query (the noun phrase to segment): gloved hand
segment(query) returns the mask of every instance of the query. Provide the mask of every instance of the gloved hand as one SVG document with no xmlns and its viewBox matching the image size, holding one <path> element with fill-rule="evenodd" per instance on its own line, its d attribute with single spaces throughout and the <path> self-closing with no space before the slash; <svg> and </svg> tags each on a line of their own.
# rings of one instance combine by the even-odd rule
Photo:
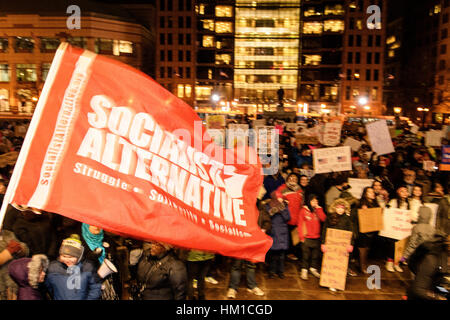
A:
<svg viewBox="0 0 450 320">
<path fill-rule="evenodd" d="M 326 245 L 322 244 L 321 246 L 321 250 L 324 254 L 327 250 L 326 249 Z"/>
<path fill-rule="evenodd" d="M 350 253 L 353 251 L 353 246 L 351 245 L 350 244 L 347 248 L 347 252 Z"/>
<path fill-rule="evenodd" d="M 13 255 L 22 251 L 23 251 L 22 247 L 21 247 L 20 243 L 15 240 L 10 240 L 8 244 L 6 249 L 10 252 L 11 255 Z"/>
</svg>

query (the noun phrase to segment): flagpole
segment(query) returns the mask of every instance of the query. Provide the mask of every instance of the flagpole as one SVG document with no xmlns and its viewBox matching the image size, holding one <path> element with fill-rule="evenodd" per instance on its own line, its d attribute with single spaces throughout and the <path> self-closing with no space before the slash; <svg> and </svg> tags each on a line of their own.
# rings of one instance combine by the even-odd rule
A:
<svg viewBox="0 0 450 320">
<path fill-rule="evenodd" d="M 68 43 L 64 42 L 61 43 L 56 52 L 50 69 L 38 102 L 34 112 L 22 146 L 10 181 L 4 198 L 0 212 L 0 231 L 2 227 L 7 208 L 16 191 L 18 182 L 22 174 L 23 168 L 29 152 L 32 140 L 39 124 L 43 110 L 48 98 L 49 92 L 52 86 L 63 55 L 65 51 L 68 47 Z"/>
</svg>

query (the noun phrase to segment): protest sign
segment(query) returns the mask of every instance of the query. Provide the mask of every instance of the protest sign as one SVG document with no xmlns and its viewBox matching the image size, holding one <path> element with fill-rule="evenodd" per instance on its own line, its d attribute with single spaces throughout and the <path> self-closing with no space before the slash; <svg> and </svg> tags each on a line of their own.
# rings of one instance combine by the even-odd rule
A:
<svg viewBox="0 0 450 320">
<path fill-rule="evenodd" d="M 226 125 L 226 120 L 225 115 L 213 115 L 207 114 L 206 117 L 206 123 L 207 129 L 224 129 Z"/>
<path fill-rule="evenodd" d="M 344 142 L 343 146 L 350 146 L 353 152 L 354 151 L 358 151 L 360 148 L 364 143 L 360 141 L 356 140 L 352 138 L 348 137 Z"/>
<path fill-rule="evenodd" d="M 426 171 L 434 172 L 436 170 L 435 167 L 435 162 L 433 161 L 424 160 L 423 163 L 423 169 Z"/>
<path fill-rule="evenodd" d="M 351 158 L 351 148 L 347 146 L 344 147 L 326 148 L 313 149 L 313 162 L 315 174 L 325 173 L 330 172 L 349 171 L 352 169 Z"/>
<path fill-rule="evenodd" d="M 378 155 L 382 155 L 391 153 L 395 152 L 389 132 L 386 120 L 381 120 L 366 124 L 367 133 L 371 144 L 372 150 L 378 154 Z"/>
<path fill-rule="evenodd" d="M 425 145 L 427 146 L 436 147 L 440 147 L 442 144 L 441 140 L 444 135 L 442 131 L 443 130 L 430 130 L 426 132 L 425 139 Z"/>
<path fill-rule="evenodd" d="M 323 256 L 320 280 L 320 286 L 335 288 L 341 290 L 345 290 L 346 278 L 347 278 L 348 256 L 347 248 L 351 243 L 352 232 L 341 230 L 328 228 L 326 234 L 326 239 L 325 243 L 326 247 L 326 251 Z"/>
<path fill-rule="evenodd" d="M 297 127 L 298 127 L 297 123 L 286 123 L 286 130 L 291 132 L 295 132 L 297 131 Z"/>
<path fill-rule="evenodd" d="M 412 228 L 411 219 L 411 215 L 410 210 L 406 210 L 393 208 L 386 209 L 385 207 L 383 215 L 383 229 L 379 233 L 380 237 L 381 236 L 398 240 L 401 240 L 409 236 L 410 236 Z"/>
<path fill-rule="evenodd" d="M 441 172 L 442 171 L 450 171 L 450 145 L 443 145 L 442 148 L 442 161 L 439 168 Z"/>
<path fill-rule="evenodd" d="M 358 215 L 359 229 L 360 233 L 366 233 L 370 232 L 379 231 L 383 229 L 383 208 L 371 208 L 367 209 L 358 209 Z"/>
<path fill-rule="evenodd" d="M 273 148 L 278 148 L 275 144 L 277 134 L 274 126 L 264 126 L 262 127 L 256 127 L 257 146 L 257 150 L 258 154 L 271 154 Z"/>
<path fill-rule="evenodd" d="M 256 119 L 258 120 L 253 120 L 253 128 L 260 127 L 262 127 L 266 125 L 266 120 L 264 119 Z"/>
<path fill-rule="evenodd" d="M 56 53 L 35 111 L 5 196 L 0 216 L 2 222 L 8 204 L 14 203 L 58 214 L 99 227 L 112 233 L 145 241 L 157 240 L 181 247 L 214 252 L 224 255 L 252 261 L 263 261 L 273 241 L 257 225 L 259 213 L 254 203 L 262 183 L 261 164 L 252 148 L 244 147 L 238 150 L 220 148 L 205 137 L 206 129 L 193 109 L 143 73 L 113 59 L 62 43 Z M 241 157 L 244 164 L 226 163 L 228 158 Z M 257 162 L 250 162 L 254 155 Z"/>
<path fill-rule="evenodd" d="M 304 135 L 296 135 L 296 141 L 297 145 L 307 144 L 314 145 L 319 143 L 319 141 L 317 137 Z"/>
<path fill-rule="evenodd" d="M 247 124 L 230 124 L 226 132 L 226 142 L 227 148 L 232 148 L 238 146 L 247 146 L 249 142 L 248 143 L 249 137 L 249 125 Z"/>
<path fill-rule="evenodd" d="M 408 238 L 405 238 L 396 242 L 395 244 L 394 259 L 394 263 L 397 264 L 398 264 L 403 256 L 405 250 L 407 245 L 410 238 L 411 237 L 406 237 Z"/>
<path fill-rule="evenodd" d="M 374 180 L 372 179 L 366 179 L 350 178 L 349 177 L 348 182 L 351 188 L 349 190 L 350 192 L 355 198 L 360 199 L 362 195 L 364 188 L 372 186 Z"/>
<path fill-rule="evenodd" d="M 419 126 L 418 126 L 414 124 L 413 123 L 410 129 L 411 133 L 416 134 L 417 134 L 419 130 Z"/>
<path fill-rule="evenodd" d="M 341 122 L 327 122 L 329 123 L 325 123 L 323 131 L 323 144 L 327 146 L 335 146 L 339 144 L 340 143 L 342 124 Z"/>
<path fill-rule="evenodd" d="M 310 179 L 315 175 L 314 170 L 304 169 L 299 169 L 299 173 L 302 175 L 304 175 L 308 177 L 308 179 Z"/>
</svg>

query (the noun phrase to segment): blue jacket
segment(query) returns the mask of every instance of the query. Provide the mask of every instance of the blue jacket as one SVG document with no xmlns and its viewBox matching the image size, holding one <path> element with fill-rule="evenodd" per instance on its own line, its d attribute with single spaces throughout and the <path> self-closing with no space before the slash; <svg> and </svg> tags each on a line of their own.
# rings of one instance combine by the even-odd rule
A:
<svg viewBox="0 0 450 320">
<path fill-rule="evenodd" d="M 307 165 L 312 165 L 312 156 L 304 156 L 298 151 L 299 152 L 294 152 L 294 158 L 296 162 L 298 168 L 302 168 L 300 167 L 305 163 L 309 164 Z"/>
<path fill-rule="evenodd" d="M 58 261 L 52 261 L 49 266 L 45 283 L 54 300 L 99 300 L 101 296 L 101 279 L 97 274 L 94 265 L 88 261 L 81 262 L 76 265 L 79 269 L 79 275 L 76 271 L 71 273 L 66 265 Z"/>
<path fill-rule="evenodd" d="M 272 227 L 269 235 L 273 238 L 273 242 L 271 250 L 287 250 L 289 247 L 289 232 L 287 223 L 290 219 L 290 214 L 287 207 L 283 210 L 275 214 L 271 217 Z M 266 209 L 269 213 L 270 208 L 269 204 L 268 203 Z"/>
</svg>

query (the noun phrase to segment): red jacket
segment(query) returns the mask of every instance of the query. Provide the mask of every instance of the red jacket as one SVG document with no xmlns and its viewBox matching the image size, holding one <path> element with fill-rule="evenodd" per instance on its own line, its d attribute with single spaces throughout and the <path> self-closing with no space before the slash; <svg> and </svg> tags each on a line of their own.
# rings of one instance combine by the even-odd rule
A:
<svg viewBox="0 0 450 320">
<path fill-rule="evenodd" d="M 290 221 L 287 223 L 290 225 L 297 226 L 298 216 L 299 212 L 303 203 L 302 189 L 300 188 L 296 191 L 290 191 L 287 187 L 285 183 L 276 190 L 276 194 L 277 198 L 282 198 L 288 201 L 288 207 L 291 217 Z"/>
<path fill-rule="evenodd" d="M 326 215 L 321 207 L 317 207 L 314 212 L 311 212 L 308 207 L 304 206 L 299 213 L 297 229 L 299 234 L 300 241 L 303 241 L 305 237 L 311 239 L 316 239 L 320 238 L 321 234 L 321 226 L 320 222 L 324 222 L 326 218 Z"/>
</svg>

